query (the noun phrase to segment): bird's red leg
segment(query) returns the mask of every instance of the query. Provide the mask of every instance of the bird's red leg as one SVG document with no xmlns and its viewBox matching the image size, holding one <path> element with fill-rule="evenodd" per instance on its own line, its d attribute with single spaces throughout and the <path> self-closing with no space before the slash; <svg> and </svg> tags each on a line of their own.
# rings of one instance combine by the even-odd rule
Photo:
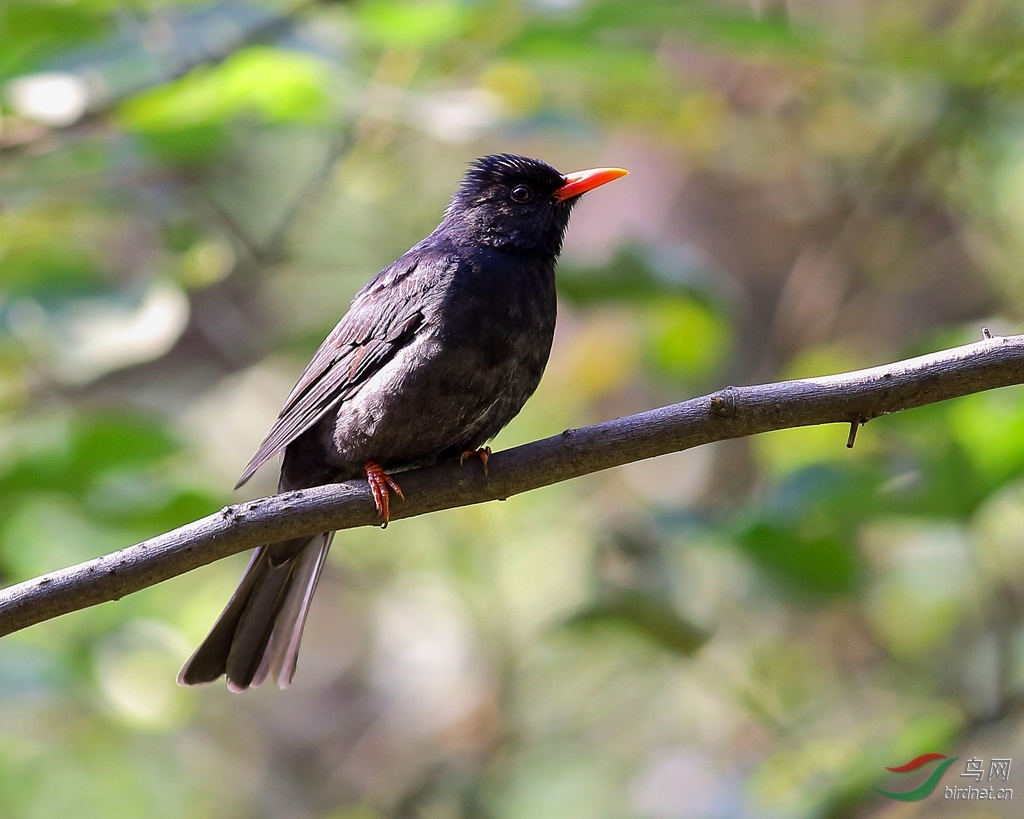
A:
<svg viewBox="0 0 1024 819">
<path fill-rule="evenodd" d="M 394 491 L 397 496 L 404 500 L 404 495 L 398 484 L 388 475 L 384 471 L 380 465 L 373 461 L 367 461 L 364 466 L 369 486 L 372 494 L 376 509 L 383 522 L 383 527 L 387 526 L 390 516 L 390 501 L 389 490 Z"/>
<path fill-rule="evenodd" d="M 460 455 L 459 462 L 461 466 L 467 459 L 476 457 L 481 462 L 485 476 L 488 475 L 488 463 L 493 450 L 488 446 L 476 449 L 470 449 L 465 451 Z"/>
</svg>

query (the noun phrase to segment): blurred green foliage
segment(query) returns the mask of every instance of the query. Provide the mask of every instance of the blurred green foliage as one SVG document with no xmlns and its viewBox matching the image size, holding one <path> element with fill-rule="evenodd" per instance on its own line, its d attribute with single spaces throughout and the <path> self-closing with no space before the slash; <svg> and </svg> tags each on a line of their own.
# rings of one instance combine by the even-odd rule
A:
<svg viewBox="0 0 1024 819">
<path fill-rule="evenodd" d="M 631 0 L 264 0 L 5 0 L 0 13 L 0 576 L 10 583 L 114 550 L 217 510 L 307 358 L 365 280 L 433 228 L 468 159 L 496 150 L 538 155 L 566 171 L 602 164 L 628 166 L 633 175 L 578 207 L 560 268 L 561 312 L 554 356 L 538 394 L 496 442 L 499 448 L 726 386 L 838 372 L 1014 330 L 1020 324 L 1024 159 L 1024 8 L 1007 0 L 849 0 L 845 1 Z M 868 786 L 895 787 L 884 769 L 926 752 L 1020 759 L 1024 620 L 1024 403 L 1014 387 L 870 422 L 847 451 L 845 428 L 784 431 L 638 464 L 509 501 L 340 536 L 314 605 L 297 679 L 291 691 L 178 690 L 174 674 L 234 588 L 241 558 L 0 640 L 0 817 L 200 817 L 825 817 L 882 815 L 892 807 Z M 903 815 L 964 816 L 935 795 Z M 268 469 L 250 491 L 273 491 Z M 1017 815 L 995 802 L 987 815 Z"/>
</svg>

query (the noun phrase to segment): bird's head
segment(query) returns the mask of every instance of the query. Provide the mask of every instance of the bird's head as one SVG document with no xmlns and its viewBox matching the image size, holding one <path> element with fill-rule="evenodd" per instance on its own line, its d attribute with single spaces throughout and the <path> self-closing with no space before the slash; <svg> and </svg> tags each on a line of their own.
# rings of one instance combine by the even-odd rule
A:
<svg viewBox="0 0 1024 819">
<path fill-rule="evenodd" d="M 515 252 L 550 254 L 556 257 L 560 250 L 572 207 L 583 193 L 627 174 L 625 170 L 614 168 L 600 168 L 563 175 L 553 167 L 539 160 L 508 154 L 485 156 L 472 163 L 461 185 L 446 211 L 441 227 L 458 239 Z"/>
</svg>

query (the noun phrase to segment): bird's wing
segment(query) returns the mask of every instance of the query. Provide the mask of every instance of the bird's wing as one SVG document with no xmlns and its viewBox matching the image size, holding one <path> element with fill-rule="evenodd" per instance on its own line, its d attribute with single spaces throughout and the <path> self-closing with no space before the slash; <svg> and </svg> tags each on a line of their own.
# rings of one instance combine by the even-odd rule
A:
<svg viewBox="0 0 1024 819">
<path fill-rule="evenodd" d="M 243 471 L 236 488 L 240 487 L 268 460 L 316 423 L 333 407 L 350 396 L 402 348 L 410 341 L 424 321 L 422 292 L 441 277 L 453 259 L 422 258 L 422 254 L 410 252 L 382 272 L 357 294 L 349 310 L 316 352 L 285 402 L 278 418 L 261 445 Z"/>
</svg>

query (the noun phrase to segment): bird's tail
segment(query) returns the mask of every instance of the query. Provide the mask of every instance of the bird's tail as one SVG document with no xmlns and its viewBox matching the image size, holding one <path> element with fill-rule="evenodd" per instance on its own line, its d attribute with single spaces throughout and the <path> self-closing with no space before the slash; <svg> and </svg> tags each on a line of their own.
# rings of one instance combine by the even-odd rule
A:
<svg viewBox="0 0 1024 819">
<path fill-rule="evenodd" d="M 235 592 L 206 638 L 184 665 L 177 679 L 180 685 L 197 685 L 212 682 L 225 674 L 229 690 L 240 692 L 259 685 L 269 676 L 282 688 L 289 686 L 295 671 L 299 647 L 310 603 L 334 533 L 324 533 L 310 539 L 302 538 L 262 547 L 255 552 Z"/>
</svg>

